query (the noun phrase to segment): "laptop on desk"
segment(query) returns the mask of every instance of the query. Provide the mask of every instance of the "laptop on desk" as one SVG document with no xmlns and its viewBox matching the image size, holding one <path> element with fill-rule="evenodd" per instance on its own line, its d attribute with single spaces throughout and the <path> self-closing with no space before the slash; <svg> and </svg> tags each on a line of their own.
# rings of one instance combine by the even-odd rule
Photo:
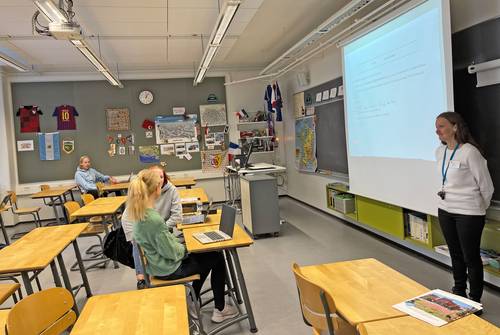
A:
<svg viewBox="0 0 500 335">
<path fill-rule="evenodd" d="M 206 232 L 201 232 L 193 234 L 193 237 L 201 243 L 205 244 L 224 241 L 231 240 L 233 235 L 235 222 L 236 212 L 237 211 L 234 207 L 224 204 L 222 208 L 221 220 L 219 230 L 210 231 Z"/>
</svg>

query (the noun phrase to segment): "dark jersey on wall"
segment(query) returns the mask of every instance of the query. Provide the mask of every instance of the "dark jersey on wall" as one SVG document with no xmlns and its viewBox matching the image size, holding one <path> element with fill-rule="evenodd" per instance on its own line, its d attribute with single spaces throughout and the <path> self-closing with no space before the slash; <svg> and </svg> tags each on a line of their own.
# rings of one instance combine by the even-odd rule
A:
<svg viewBox="0 0 500 335">
<path fill-rule="evenodd" d="M 39 115 L 43 114 L 41 110 L 39 110 L 37 106 L 21 106 L 15 115 L 20 117 L 21 133 L 34 132 L 40 132 Z"/>
<path fill-rule="evenodd" d="M 76 121 L 75 116 L 79 115 L 75 108 L 69 105 L 63 105 L 56 107 L 52 116 L 57 117 L 57 130 L 72 130 L 76 129 Z"/>
</svg>

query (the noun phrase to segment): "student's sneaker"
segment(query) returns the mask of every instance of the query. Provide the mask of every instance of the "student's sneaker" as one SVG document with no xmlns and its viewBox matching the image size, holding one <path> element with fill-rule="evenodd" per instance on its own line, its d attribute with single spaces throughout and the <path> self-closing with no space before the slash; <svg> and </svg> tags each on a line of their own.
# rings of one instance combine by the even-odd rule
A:
<svg viewBox="0 0 500 335">
<path fill-rule="evenodd" d="M 216 308 L 214 308 L 213 314 L 211 320 L 215 323 L 220 323 L 226 320 L 234 317 L 238 315 L 239 313 L 238 309 L 236 307 L 226 303 L 224 308 L 221 312 Z"/>
<path fill-rule="evenodd" d="M 141 280 L 137 281 L 137 289 L 140 290 L 145 289 L 147 287 L 146 282 L 145 280 Z"/>
</svg>

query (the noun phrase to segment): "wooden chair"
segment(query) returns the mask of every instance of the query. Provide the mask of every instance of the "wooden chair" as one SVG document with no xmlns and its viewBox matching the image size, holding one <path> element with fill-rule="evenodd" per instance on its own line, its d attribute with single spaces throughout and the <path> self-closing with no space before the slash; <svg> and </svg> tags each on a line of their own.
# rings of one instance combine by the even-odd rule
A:
<svg viewBox="0 0 500 335">
<path fill-rule="evenodd" d="M 13 214 L 19 216 L 28 215 L 32 215 L 34 219 L 35 225 L 37 227 L 41 227 L 41 220 L 39 215 L 40 207 L 27 207 L 19 208 L 17 202 L 17 193 L 13 191 L 9 191 L 6 193 L 10 194 L 10 199 L 9 201 L 11 205 L 11 210 Z M 18 238 L 28 232 L 15 233 L 11 238 L 14 239 Z"/>
<path fill-rule="evenodd" d="M 321 334 L 321 331 L 328 330 L 328 334 L 347 335 L 356 335 L 356 329 L 343 319 L 336 313 L 336 307 L 333 299 L 325 290 L 308 279 L 302 274 L 298 265 L 295 262 L 292 267 L 298 290 L 300 304 L 304 321 L 307 325 L 313 327 L 313 334 Z"/>
<path fill-rule="evenodd" d="M 19 335 L 36 334 L 53 335 L 62 333 L 74 324 L 77 318 L 75 313 L 72 309 L 74 305 L 74 300 L 72 295 L 67 289 L 57 287 L 41 291 L 28 296 L 14 305 L 8 313 L 5 327 L 7 335 Z"/>
<path fill-rule="evenodd" d="M 104 183 L 100 182 L 96 182 L 96 186 L 98 191 L 99 197 L 102 197 L 104 193 L 103 188 L 105 186 Z"/>
<path fill-rule="evenodd" d="M 93 256 L 81 260 L 86 261 L 99 261 L 85 268 L 87 269 L 94 268 L 99 266 L 104 268 L 109 260 L 108 258 L 104 257 L 103 253 L 104 247 L 103 240 L 100 234 L 104 233 L 108 233 L 111 226 L 110 224 L 96 223 L 89 223 L 88 227 L 80 233 L 79 237 L 94 237 L 98 238 L 101 249 L 97 252 L 92 252 Z M 68 201 L 64 203 L 64 205 L 68 219 L 68 223 L 70 224 L 76 221 L 76 218 L 71 215 L 80 208 L 80 204 L 75 201 Z M 79 270 L 78 264 L 76 261 L 71 267 L 71 271 L 75 271 Z"/>
<path fill-rule="evenodd" d="M 143 250 L 137 243 L 136 245 L 138 249 L 142 266 L 144 270 L 144 277 L 147 287 L 150 288 L 166 286 L 179 285 L 184 285 L 190 294 L 194 303 L 196 316 L 200 332 L 204 335 L 203 327 L 201 319 L 201 315 L 200 308 L 201 310 L 200 302 L 196 298 L 195 291 L 190 283 L 196 280 L 200 280 L 200 275 L 198 274 L 193 275 L 186 277 L 173 280 L 164 280 L 158 279 L 147 274 L 147 259 L 144 254 Z"/>
</svg>

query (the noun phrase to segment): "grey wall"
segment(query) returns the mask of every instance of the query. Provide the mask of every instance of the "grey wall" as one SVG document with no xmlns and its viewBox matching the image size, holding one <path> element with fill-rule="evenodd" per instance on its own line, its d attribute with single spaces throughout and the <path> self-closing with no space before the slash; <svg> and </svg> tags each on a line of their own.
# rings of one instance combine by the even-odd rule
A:
<svg viewBox="0 0 500 335">
<path fill-rule="evenodd" d="M 61 161 L 39 161 L 37 133 L 20 133 L 19 117 L 14 117 L 15 136 L 17 140 L 33 139 L 35 144 L 35 152 L 17 152 L 17 160 L 19 183 L 25 183 L 72 179 L 80 156 L 84 154 L 90 155 L 93 162 L 93 166 L 104 173 L 112 175 L 124 175 L 141 170 L 148 165 L 139 162 L 138 147 L 142 145 L 155 145 L 155 138 L 149 139 L 145 138 L 145 132 L 141 125 L 145 118 L 153 120 L 156 115 L 172 115 L 172 107 L 184 106 L 189 114 L 199 114 L 199 104 L 206 104 L 208 93 L 214 93 L 222 104 L 226 102 L 224 78 L 206 78 L 202 84 L 194 87 L 190 78 L 180 79 L 144 80 L 123 81 L 125 87 L 121 89 L 113 87 L 104 81 L 24 83 L 12 83 L 12 98 L 14 115 L 21 105 L 38 105 L 44 113 L 40 117 L 41 132 L 57 132 L 57 119 L 51 116 L 55 107 L 64 104 L 75 106 L 79 114 L 77 118 L 77 130 L 60 131 L 61 141 L 65 138 L 75 139 L 75 151 L 69 155 L 61 152 Z M 131 131 L 113 132 L 107 130 L 104 109 L 113 107 L 126 107 L 130 110 Z M 107 134 L 115 136 L 119 133 L 126 135 L 135 133 L 135 155 L 130 155 L 109 157 L 107 152 L 109 145 L 106 140 Z M 193 160 L 179 159 L 174 156 L 161 156 L 160 160 L 166 162 L 168 171 L 192 170 L 201 168 L 200 153 L 192 153 Z M 145 89 L 152 91 L 154 95 L 154 101 L 149 105 L 142 105 L 138 99 L 139 92 Z"/>
</svg>

